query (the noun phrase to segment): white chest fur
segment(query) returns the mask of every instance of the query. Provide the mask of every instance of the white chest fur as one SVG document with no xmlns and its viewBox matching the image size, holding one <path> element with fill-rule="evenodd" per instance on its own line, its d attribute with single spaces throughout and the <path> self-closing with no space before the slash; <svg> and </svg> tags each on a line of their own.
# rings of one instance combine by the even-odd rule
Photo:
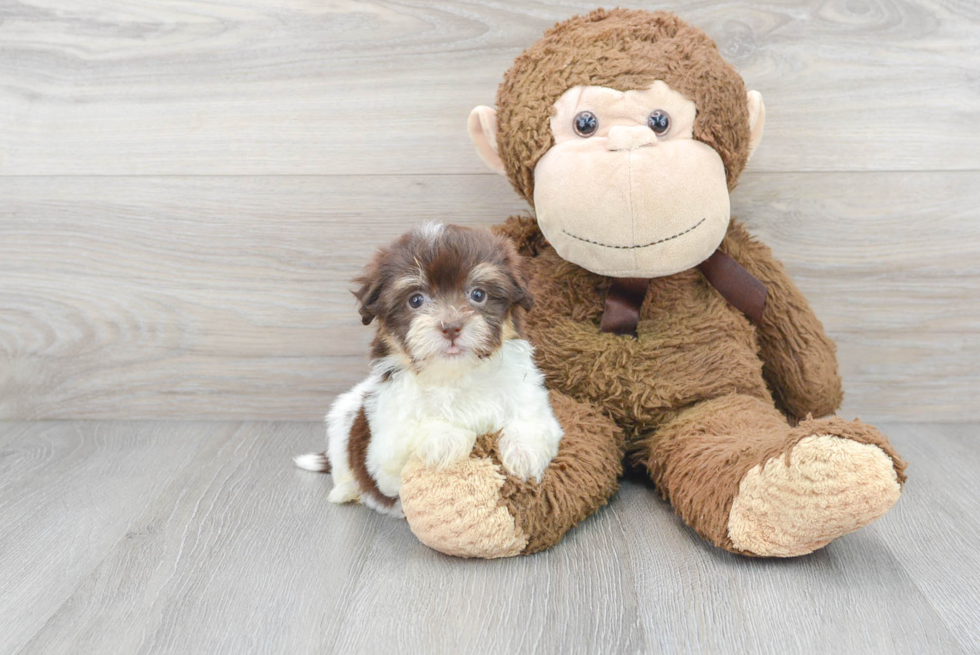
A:
<svg viewBox="0 0 980 655">
<path fill-rule="evenodd" d="M 462 375 L 452 376 L 443 371 L 427 371 L 420 375 L 404 369 L 395 372 L 387 382 L 380 382 L 380 372 L 389 364 L 380 361 L 373 375 L 378 382 L 365 399 L 365 411 L 371 431 L 366 464 L 380 491 L 390 497 L 398 494 L 402 469 L 411 456 L 419 454 L 428 465 L 443 466 L 469 455 L 478 435 L 503 430 L 501 453 L 505 467 L 521 477 L 539 477 L 556 453 L 562 432 L 552 412 L 542 375 L 533 362 L 533 349 L 526 340 L 507 340 L 496 353 Z"/>
</svg>

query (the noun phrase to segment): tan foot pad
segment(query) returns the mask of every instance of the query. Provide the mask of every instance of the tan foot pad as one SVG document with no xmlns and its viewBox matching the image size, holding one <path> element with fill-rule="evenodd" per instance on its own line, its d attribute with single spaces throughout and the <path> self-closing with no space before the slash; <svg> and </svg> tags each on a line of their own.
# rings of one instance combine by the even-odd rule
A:
<svg viewBox="0 0 980 655">
<path fill-rule="evenodd" d="M 445 554 L 462 557 L 495 558 L 519 555 L 529 540 L 516 525 L 513 517 L 500 502 L 500 491 L 505 479 L 498 466 L 489 459 L 466 459 L 443 470 L 429 470 L 418 460 L 410 462 L 403 471 L 400 496 L 404 513 L 413 532 L 426 545 Z"/>
<path fill-rule="evenodd" d="M 868 524 L 883 515 L 899 498 L 901 489 L 892 459 L 878 447 L 831 435 L 817 435 L 803 439 L 791 450 L 789 466 L 784 455 L 769 459 L 764 466 L 754 466 L 742 480 L 729 516 L 729 536 L 736 549 L 761 556 L 784 557 L 804 555 L 824 546 L 834 539 Z"/>
</svg>

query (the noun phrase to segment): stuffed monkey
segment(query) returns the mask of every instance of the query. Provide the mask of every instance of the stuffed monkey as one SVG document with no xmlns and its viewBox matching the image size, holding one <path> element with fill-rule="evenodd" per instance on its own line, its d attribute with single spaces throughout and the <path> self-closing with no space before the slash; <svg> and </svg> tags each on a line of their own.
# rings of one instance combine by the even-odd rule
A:
<svg viewBox="0 0 980 655">
<path fill-rule="evenodd" d="M 869 425 L 832 416 L 842 398 L 833 343 L 780 263 L 730 215 L 729 194 L 762 135 L 765 112 L 760 94 L 750 91 L 705 33 L 669 13 L 619 10 L 594 12 L 557 24 L 515 61 L 497 92 L 497 108 L 477 107 L 470 116 L 468 129 L 482 159 L 534 207 L 534 217 L 512 217 L 500 228 L 529 260 L 534 309 L 527 316 L 526 329 L 552 393 L 553 407 L 566 432 L 559 452 L 539 484 L 504 474 L 493 435 L 482 436 L 470 458 L 448 469 L 429 470 L 416 461 L 406 467 L 401 494 L 404 512 L 419 540 L 446 554 L 489 558 L 536 552 L 556 544 L 568 529 L 603 505 L 616 490 L 624 464 L 642 467 L 682 519 L 702 537 L 723 549 L 747 555 L 785 557 L 806 554 L 882 516 L 898 499 L 905 481 L 905 465 L 883 434 Z"/>
</svg>

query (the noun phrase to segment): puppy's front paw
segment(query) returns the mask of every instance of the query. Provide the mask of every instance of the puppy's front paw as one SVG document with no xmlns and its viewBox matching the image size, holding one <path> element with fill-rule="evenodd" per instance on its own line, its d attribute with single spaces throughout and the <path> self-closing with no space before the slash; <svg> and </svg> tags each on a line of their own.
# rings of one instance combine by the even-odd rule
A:
<svg viewBox="0 0 980 655">
<path fill-rule="evenodd" d="M 473 432 L 455 428 L 436 427 L 432 425 L 427 433 L 423 435 L 419 443 L 417 454 L 426 466 L 430 468 L 444 468 L 453 463 L 467 458 L 474 447 L 476 436 Z"/>
<path fill-rule="evenodd" d="M 543 443 L 533 445 L 524 440 L 509 436 L 505 434 L 500 440 L 498 446 L 501 462 L 506 470 L 511 474 L 525 480 L 532 478 L 540 482 L 548 466 L 555 454 Z"/>
</svg>

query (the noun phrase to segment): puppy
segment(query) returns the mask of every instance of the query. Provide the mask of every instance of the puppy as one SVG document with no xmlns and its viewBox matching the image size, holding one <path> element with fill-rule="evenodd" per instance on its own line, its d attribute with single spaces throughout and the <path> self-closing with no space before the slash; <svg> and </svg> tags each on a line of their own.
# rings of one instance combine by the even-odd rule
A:
<svg viewBox="0 0 980 655">
<path fill-rule="evenodd" d="M 303 469 L 332 473 L 334 485 L 328 500 L 338 504 L 358 500 L 383 513 L 402 517 L 399 495 L 402 468 L 414 454 L 430 467 L 443 467 L 469 456 L 478 435 L 500 431 L 499 449 L 502 466 L 515 477 L 540 479 L 558 449 L 563 432 L 552 411 L 543 377 L 533 361 L 533 347 L 522 337 L 522 318 L 532 305 L 522 261 L 511 243 L 487 230 L 429 223 L 411 231 L 379 251 L 356 282 L 361 286 L 355 293 L 364 325 L 376 321 L 370 376 L 335 401 L 327 417 L 328 452 L 298 456 L 294 462 Z"/>
</svg>

